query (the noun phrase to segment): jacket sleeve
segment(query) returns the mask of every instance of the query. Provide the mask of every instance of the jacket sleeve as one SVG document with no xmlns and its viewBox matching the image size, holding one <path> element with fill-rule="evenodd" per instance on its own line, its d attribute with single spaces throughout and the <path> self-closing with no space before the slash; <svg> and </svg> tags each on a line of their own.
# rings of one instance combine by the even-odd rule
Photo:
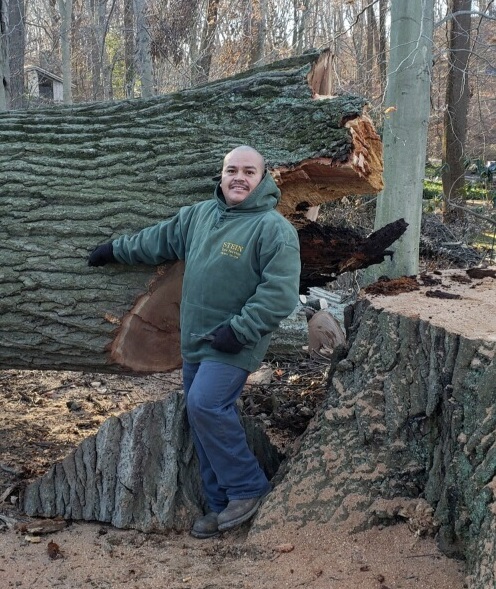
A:
<svg viewBox="0 0 496 589">
<path fill-rule="evenodd" d="M 119 263 L 133 265 L 138 264 L 157 265 L 167 260 L 184 259 L 185 255 L 187 230 L 191 213 L 191 207 L 183 207 L 175 216 L 154 226 L 148 227 L 131 236 L 121 236 L 112 242 L 114 256 Z"/>
<path fill-rule="evenodd" d="M 261 280 L 254 294 L 249 298 L 239 314 L 231 320 L 231 325 L 240 342 L 246 345 L 255 344 L 264 336 L 278 328 L 279 323 L 293 312 L 298 303 L 301 263 L 298 236 L 291 226 L 290 238 L 279 243 L 277 247 L 264 256 L 262 263 Z"/>
</svg>

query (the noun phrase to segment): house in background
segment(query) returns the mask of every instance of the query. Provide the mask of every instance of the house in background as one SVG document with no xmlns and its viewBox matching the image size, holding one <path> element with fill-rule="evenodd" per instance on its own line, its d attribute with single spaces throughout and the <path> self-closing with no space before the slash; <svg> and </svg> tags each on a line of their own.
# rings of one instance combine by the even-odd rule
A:
<svg viewBox="0 0 496 589">
<path fill-rule="evenodd" d="M 26 92 L 29 100 L 37 101 L 45 103 L 61 103 L 63 100 L 63 87 L 62 78 L 53 74 L 48 71 L 36 66 L 30 65 L 25 67 L 26 87 Z"/>
</svg>

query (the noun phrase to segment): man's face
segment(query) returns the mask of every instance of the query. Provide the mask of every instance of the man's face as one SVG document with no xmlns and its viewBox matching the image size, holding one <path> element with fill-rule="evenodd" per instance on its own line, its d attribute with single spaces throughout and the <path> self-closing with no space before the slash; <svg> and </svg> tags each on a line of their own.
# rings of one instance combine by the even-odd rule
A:
<svg viewBox="0 0 496 589">
<path fill-rule="evenodd" d="M 235 149 L 227 155 L 224 161 L 220 186 L 221 186 L 226 202 L 230 207 L 240 203 L 245 200 L 258 185 L 262 178 L 264 170 L 264 165 L 262 157 L 255 150 L 239 149 Z"/>
</svg>

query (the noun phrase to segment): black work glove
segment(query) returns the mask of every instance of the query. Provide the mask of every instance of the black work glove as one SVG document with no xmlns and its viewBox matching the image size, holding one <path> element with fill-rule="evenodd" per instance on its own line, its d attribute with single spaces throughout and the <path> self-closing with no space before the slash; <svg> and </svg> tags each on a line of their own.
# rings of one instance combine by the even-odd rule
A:
<svg viewBox="0 0 496 589">
<path fill-rule="evenodd" d="M 214 339 L 211 343 L 211 347 L 217 350 L 225 353 L 236 354 L 240 352 L 243 349 L 244 345 L 240 343 L 236 337 L 234 332 L 230 325 L 226 325 L 219 328 L 213 332 Z"/>
<path fill-rule="evenodd" d="M 102 266 L 108 263 L 114 263 L 117 261 L 113 255 L 113 251 L 112 242 L 108 242 L 108 243 L 98 246 L 90 255 L 88 259 L 88 266 Z"/>
</svg>

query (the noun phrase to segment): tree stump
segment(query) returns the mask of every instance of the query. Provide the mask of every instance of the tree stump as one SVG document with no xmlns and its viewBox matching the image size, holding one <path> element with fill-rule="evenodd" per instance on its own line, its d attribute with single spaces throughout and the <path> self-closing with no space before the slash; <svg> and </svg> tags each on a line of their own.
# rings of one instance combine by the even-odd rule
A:
<svg viewBox="0 0 496 589">
<path fill-rule="evenodd" d="M 441 548 L 447 555 L 466 559 L 471 589 L 486 589 L 495 585 L 496 545 L 496 288 L 495 269 L 488 270 L 483 278 L 479 272 L 446 271 L 441 275 L 420 275 L 415 281 L 417 289 L 395 294 L 389 284 L 386 295 L 365 295 L 356 303 L 350 328 L 348 351 L 339 346 L 330 360 L 329 388 L 323 405 L 280 469 L 279 457 L 260 432 L 248 427 L 252 447 L 276 485 L 264 502 L 249 532 L 253 536 L 268 527 L 282 525 L 301 527 L 312 522 L 340 525 L 343 521 L 356 532 L 378 524 L 391 524 L 406 520 L 414 535 L 436 534 Z M 197 473 L 180 394 L 173 394 L 163 402 L 147 404 L 120 418 L 107 421 L 96 436 L 83 442 L 75 452 L 26 489 L 24 507 L 28 514 L 105 521 L 120 527 L 134 527 L 144 531 L 186 528 L 202 507 Z"/>
<path fill-rule="evenodd" d="M 28 515 L 110 523 L 118 528 L 132 528 L 147 532 L 163 532 L 171 530 L 188 530 L 194 517 L 203 513 L 205 507 L 196 456 L 190 435 L 184 404 L 184 395 L 180 392 L 172 392 L 162 401 L 145 403 L 131 412 L 106 420 L 96 435 L 84 440 L 75 451 L 26 488 L 23 499 L 23 509 Z M 272 478 L 280 465 L 280 455 L 252 419 L 245 418 L 244 425 L 249 445 L 268 477 Z"/>
<path fill-rule="evenodd" d="M 349 350 L 345 357 L 331 359 L 332 373 L 325 403 L 304 434 L 297 451 L 276 476 L 276 486 L 265 502 L 250 533 L 256 533 L 281 521 L 300 526 L 310 522 L 329 523 L 337 526 L 343 521 L 357 531 L 374 525 L 407 521 L 416 535 L 437 532 L 440 547 L 447 555 L 466 559 L 472 589 L 486 589 L 496 584 L 496 282 L 493 278 L 471 279 L 466 272 L 452 272 L 418 278 L 418 290 L 390 296 L 367 296 L 357 303 L 350 333 Z M 447 292 L 460 298 L 441 298 L 439 292 Z"/>
</svg>

